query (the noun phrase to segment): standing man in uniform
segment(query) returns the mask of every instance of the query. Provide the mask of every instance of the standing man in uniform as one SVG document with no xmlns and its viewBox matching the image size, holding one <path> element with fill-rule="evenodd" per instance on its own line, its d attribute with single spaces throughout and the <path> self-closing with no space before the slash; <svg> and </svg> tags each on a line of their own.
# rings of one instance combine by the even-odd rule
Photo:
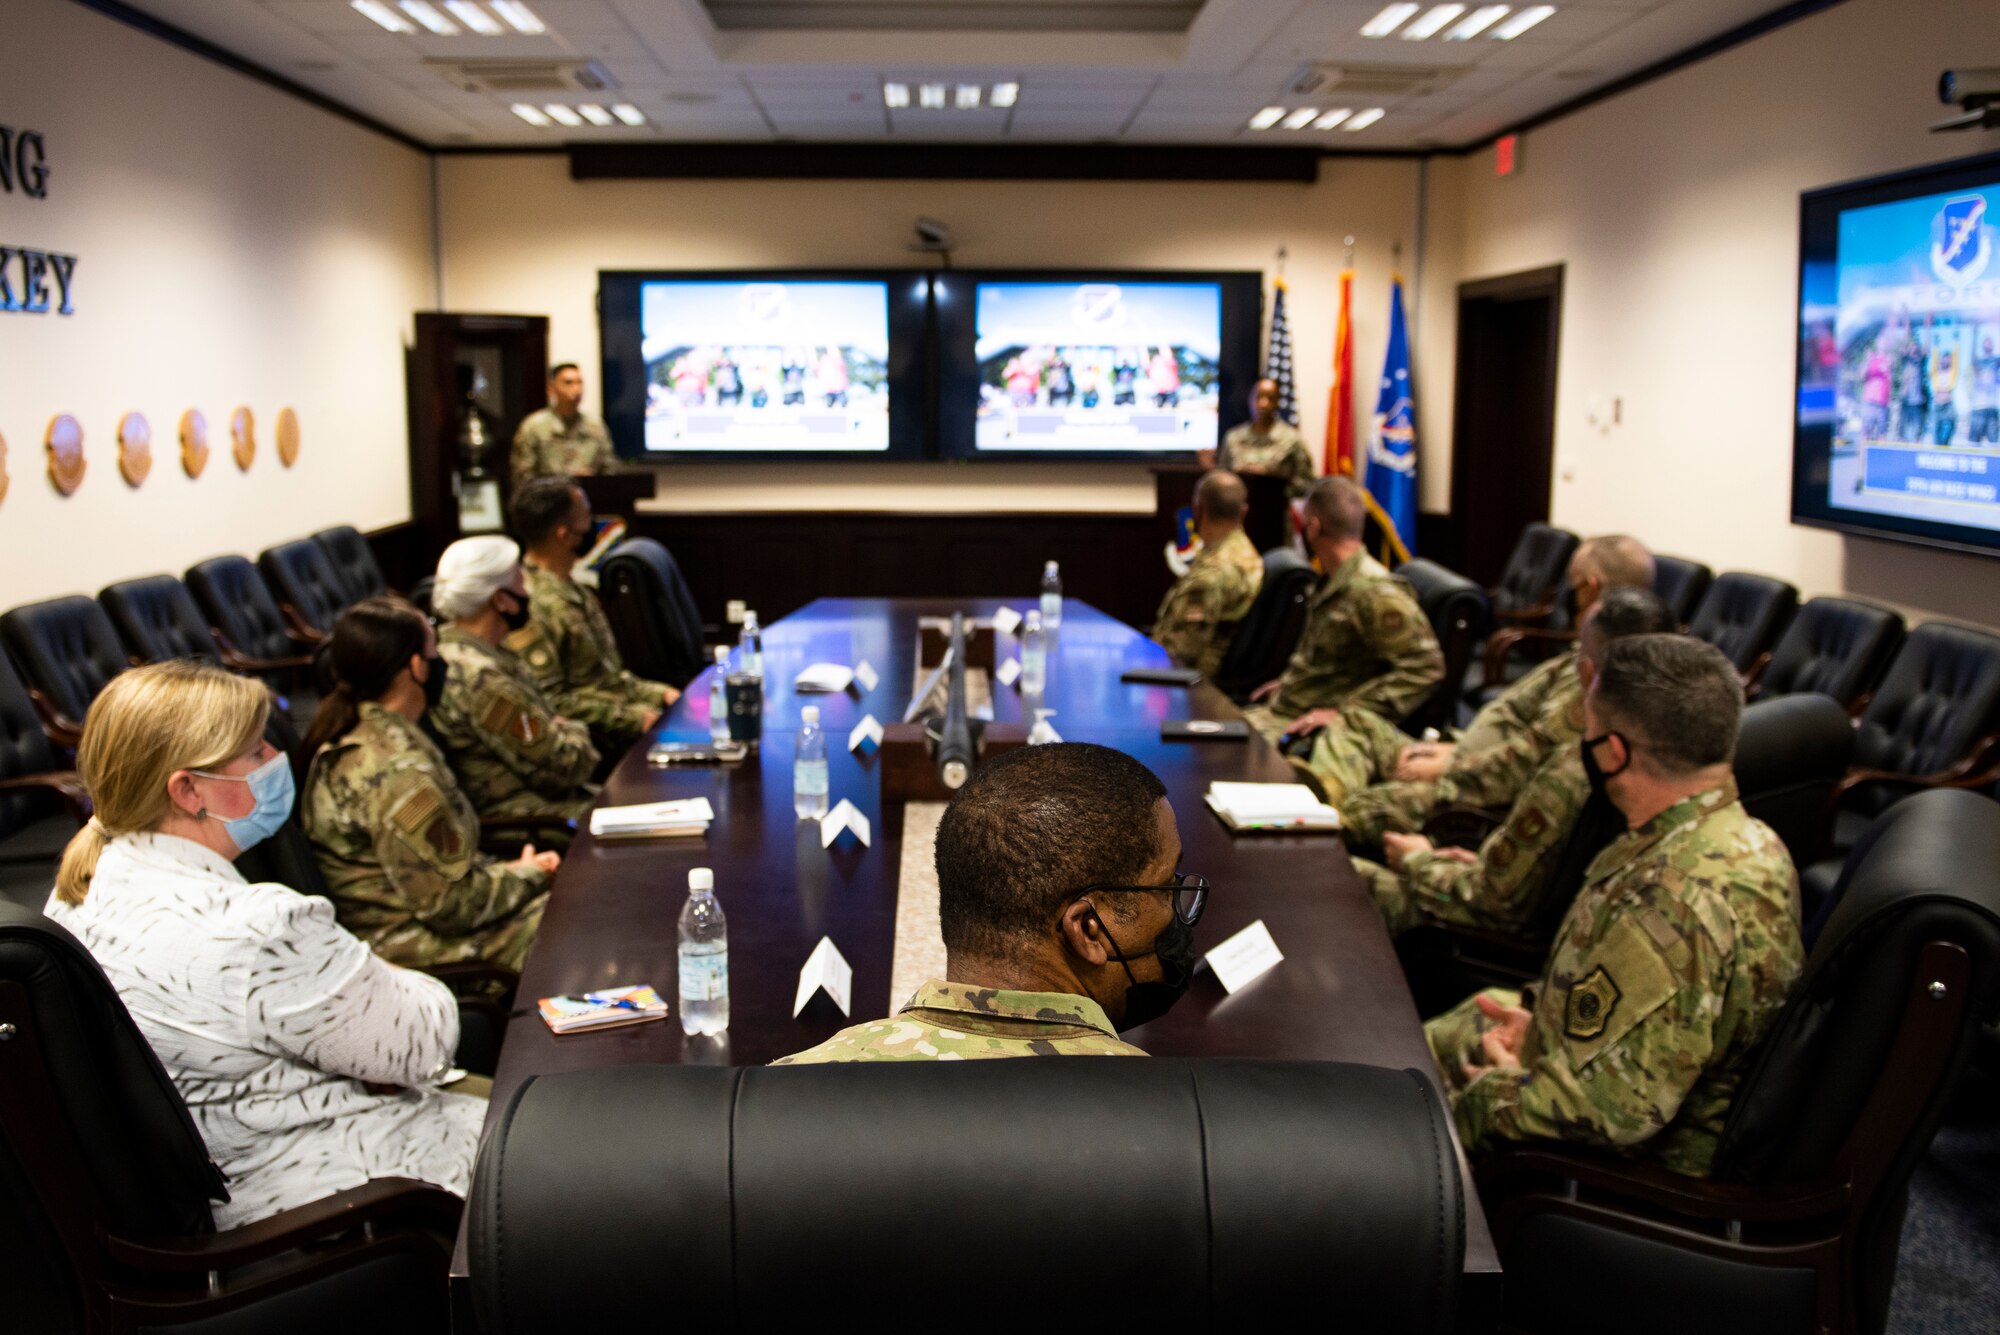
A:
<svg viewBox="0 0 2000 1335">
<path fill-rule="evenodd" d="M 981 766 L 945 811 L 936 835 L 935 858 L 947 979 L 927 981 L 895 1017 L 845 1028 L 823 1043 L 773 1064 L 1055 1056 L 1145 1056 L 1118 1035 L 1164 1013 L 1187 990 L 1197 957 L 1192 932 L 1206 904 L 1207 882 L 1176 870 L 1182 846 L 1165 788 L 1148 768 L 1123 752 L 1088 743 L 1055 743 L 1012 750 Z"/>
<path fill-rule="evenodd" d="M 1244 474 L 1266 474 L 1285 478 L 1289 500 L 1304 498 L 1314 483 L 1315 471 L 1309 450 L 1300 430 L 1278 417 L 1279 389 L 1275 380 L 1261 379 L 1253 387 L 1250 400 L 1252 419 L 1231 429 L 1225 436 L 1219 451 L 1199 451 L 1196 456 L 1203 466 Z"/>
<path fill-rule="evenodd" d="M 576 820 L 586 815 L 598 791 L 589 780 L 600 759 L 586 724 L 560 716 L 516 655 L 501 643 L 508 634 L 528 627 L 531 611 L 518 545 L 503 536 L 486 535 L 458 540 L 444 551 L 437 569 L 431 604 L 444 624 L 438 635 L 439 651 L 449 670 L 442 698 L 429 714 L 431 725 L 465 793 L 481 820 L 529 819 Z"/>
<path fill-rule="evenodd" d="M 1624 816 L 1629 829 L 1598 854 L 1560 928 L 1552 954 L 1531 994 L 1491 988 L 1425 1026 L 1466 1149 L 1475 1155 L 1513 1141 L 1554 1140 L 1611 1150 L 1695 1177 L 1707 1177 L 1731 1103 L 1802 967 L 1798 880 L 1783 843 L 1739 803 L 1731 768 L 1742 712 L 1741 678 L 1720 651 L 1688 636 L 1648 634 L 1611 645 L 1585 703 L 1587 735 L 1579 746 L 1588 778 Z"/>
<path fill-rule="evenodd" d="M 546 476 L 530 480 L 513 498 L 509 519 L 526 552 L 527 587 L 531 610 L 530 625 L 509 634 L 505 645 L 517 653 L 542 691 L 565 717 L 581 721 L 619 750 L 650 730 L 681 692 L 670 685 L 639 678 L 625 668 L 606 616 L 593 591 L 573 580 L 574 565 L 591 541 L 591 511 L 583 490 L 566 476 Z"/>
<path fill-rule="evenodd" d="M 1424 700 L 1444 675 L 1444 660 L 1436 637 L 1411 590 L 1362 549 L 1366 502 L 1353 479 L 1338 476 L 1320 479 L 1306 496 L 1302 535 L 1315 567 L 1325 575 L 1308 605 L 1304 630 L 1282 677 L 1256 689 L 1245 719 L 1269 740 L 1304 736 L 1336 722 L 1348 711 L 1369 711 L 1389 720 L 1401 719 Z"/>
<path fill-rule="evenodd" d="M 548 379 L 549 406 L 526 416 L 516 433 L 512 448 L 510 472 L 513 491 L 517 492 L 532 478 L 549 475 L 568 476 L 593 475 L 611 470 L 616 461 L 611 440 L 603 421 L 582 412 L 584 380 L 576 364 L 564 362 L 552 367 Z"/>
<path fill-rule="evenodd" d="M 1203 546 L 1187 571 L 1166 594 L 1158 610 L 1151 633 L 1176 661 L 1212 678 L 1226 654 L 1238 624 L 1254 603 L 1263 583 L 1263 561 L 1242 529 L 1248 499 L 1242 481 L 1231 473 L 1216 471 L 1205 474 L 1196 484 L 1193 499 L 1194 519 Z"/>
</svg>

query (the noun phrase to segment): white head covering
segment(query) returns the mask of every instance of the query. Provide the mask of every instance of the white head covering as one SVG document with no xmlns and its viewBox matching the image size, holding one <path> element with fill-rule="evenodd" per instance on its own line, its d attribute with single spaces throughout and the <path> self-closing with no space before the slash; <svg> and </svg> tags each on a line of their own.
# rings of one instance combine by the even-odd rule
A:
<svg viewBox="0 0 2000 1335">
<path fill-rule="evenodd" d="M 485 535 L 461 539 L 451 544 L 442 554 L 437 568 L 431 602 L 436 615 L 447 620 L 456 620 L 476 614 L 491 596 L 509 583 L 514 570 L 520 563 L 520 549 L 513 540 L 497 535 Z"/>
</svg>

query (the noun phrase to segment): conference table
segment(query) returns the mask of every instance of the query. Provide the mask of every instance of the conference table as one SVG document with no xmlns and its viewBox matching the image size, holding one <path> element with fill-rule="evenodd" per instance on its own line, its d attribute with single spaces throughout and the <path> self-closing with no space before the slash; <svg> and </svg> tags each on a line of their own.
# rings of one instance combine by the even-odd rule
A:
<svg viewBox="0 0 2000 1335">
<path fill-rule="evenodd" d="M 880 755 L 848 751 L 849 733 L 864 717 L 900 721 L 917 679 L 920 623 L 963 611 L 972 622 L 1036 606 L 1029 600 L 821 599 L 764 629 L 764 727 L 760 749 L 738 765 L 652 767 L 646 757 L 651 740 L 706 740 L 710 732 L 707 672 L 608 776 L 600 802 L 614 805 L 706 796 L 716 813 L 705 837 L 603 843 L 582 830 L 563 862 L 507 1028 L 491 1095 L 495 1111 L 531 1076 L 624 1063 L 762 1064 L 816 1044 L 847 1024 L 890 1014 L 904 808 L 879 798 Z M 1041 705 L 1063 740 L 1109 744 L 1147 763 L 1166 785 L 1183 843 L 1183 869 L 1205 875 L 1213 886 L 1196 938 L 1202 952 L 1261 918 L 1285 959 L 1232 996 L 1205 968 L 1173 1011 L 1125 1036 L 1151 1054 L 1324 1060 L 1430 1070 L 1418 1014 L 1391 943 L 1337 837 L 1231 833 L 1202 801 L 1212 780 L 1293 782 L 1293 770 L 1263 739 L 1163 742 L 1165 720 L 1240 718 L 1238 707 L 1207 682 L 1191 688 L 1121 683 L 1123 670 L 1170 665 L 1159 645 L 1087 604 L 1069 600 L 1051 645 Z M 692 867 L 712 867 L 730 938 L 731 1017 L 724 1036 L 685 1037 L 676 1019 L 556 1037 L 533 1011 L 534 998 L 649 982 L 677 1008 L 677 922 Z M 817 823 L 795 819 L 791 774 L 801 707 L 818 705 L 830 745 L 830 801 L 850 800 L 873 827 L 867 847 L 848 836 L 823 849 Z M 1499 1262 L 1468 1175 L 1463 1327 L 1490 1326 L 1498 1304 Z M 824 935 L 853 967 L 851 1019 L 822 994 L 792 1015 L 801 967 Z M 829 694 L 795 692 L 798 670 L 817 662 L 874 667 L 877 685 Z M 996 721 L 1032 722 L 1019 690 L 995 684 L 991 710 Z M 464 1296 L 464 1232 L 453 1265 L 454 1296 Z M 999 656 L 1017 656 L 1019 643 L 1004 634 L 995 640 Z"/>
</svg>

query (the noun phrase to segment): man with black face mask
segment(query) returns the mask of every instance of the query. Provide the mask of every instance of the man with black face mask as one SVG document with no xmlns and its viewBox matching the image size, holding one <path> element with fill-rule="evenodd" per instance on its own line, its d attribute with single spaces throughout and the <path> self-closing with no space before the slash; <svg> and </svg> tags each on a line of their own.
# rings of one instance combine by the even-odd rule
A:
<svg viewBox="0 0 2000 1335">
<path fill-rule="evenodd" d="M 530 615 L 526 578 L 515 542 L 495 534 L 460 539 L 445 550 L 438 565 L 431 602 L 442 624 L 438 637 L 439 654 L 448 666 L 442 697 L 428 712 L 428 721 L 462 788 L 482 821 L 526 818 L 579 819 L 589 810 L 598 789 L 588 781 L 600 758 L 585 724 L 564 717 L 553 707 L 517 656 L 500 642 L 511 632 L 526 628 Z"/>
<path fill-rule="evenodd" d="M 602 739 L 604 750 L 621 749 L 650 730 L 681 693 L 673 686 L 641 678 L 626 669 L 608 621 L 595 593 L 572 578 L 576 563 L 592 544 L 592 514 L 584 491 L 567 477 L 537 477 L 518 489 L 511 503 L 510 522 L 525 550 L 530 624 L 507 635 L 506 646 L 518 655 L 544 693 L 565 716 L 583 722 Z"/>
<path fill-rule="evenodd" d="M 818 1046 L 774 1063 L 1087 1055 L 1146 1055 L 1117 1036 L 1163 1014 L 1186 991 L 1197 956 L 1193 933 L 1206 902 L 1206 881 L 1178 870 L 1180 840 L 1163 784 L 1141 762 L 1111 748 L 1081 743 L 1058 743 L 1015 750 L 982 765 L 945 811 L 935 841 L 941 929 L 947 952 L 946 979 L 926 982 L 896 1016 L 847 1028 Z"/>
</svg>

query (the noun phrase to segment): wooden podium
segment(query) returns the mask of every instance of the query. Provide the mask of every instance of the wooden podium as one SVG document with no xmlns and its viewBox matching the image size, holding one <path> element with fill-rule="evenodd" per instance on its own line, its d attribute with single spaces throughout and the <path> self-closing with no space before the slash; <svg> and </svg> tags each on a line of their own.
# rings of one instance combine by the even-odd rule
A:
<svg viewBox="0 0 2000 1335">
<path fill-rule="evenodd" d="M 629 529 L 633 524 L 639 501 L 653 498 L 657 492 L 657 475 L 653 470 L 641 468 L 575 478 L 589 499 L 593 514 L 602 517 L 616 517 L 624 520 Z"/>
<path fill-rule="evenodd" d="M 1285 479 L 1270 475 L 1240 474 L 1249 497 L 1244 530 L 1260 553 L 1289 544 L 1292 536 Z M 1175 541 L 1178 511 L 1191 503 L 1195 484 L 1206 470 L 1192 465 L 1162 465 L 1152 468 L 1156 486 L 1156 518 L 1161 542 Z"/>
</svg>

